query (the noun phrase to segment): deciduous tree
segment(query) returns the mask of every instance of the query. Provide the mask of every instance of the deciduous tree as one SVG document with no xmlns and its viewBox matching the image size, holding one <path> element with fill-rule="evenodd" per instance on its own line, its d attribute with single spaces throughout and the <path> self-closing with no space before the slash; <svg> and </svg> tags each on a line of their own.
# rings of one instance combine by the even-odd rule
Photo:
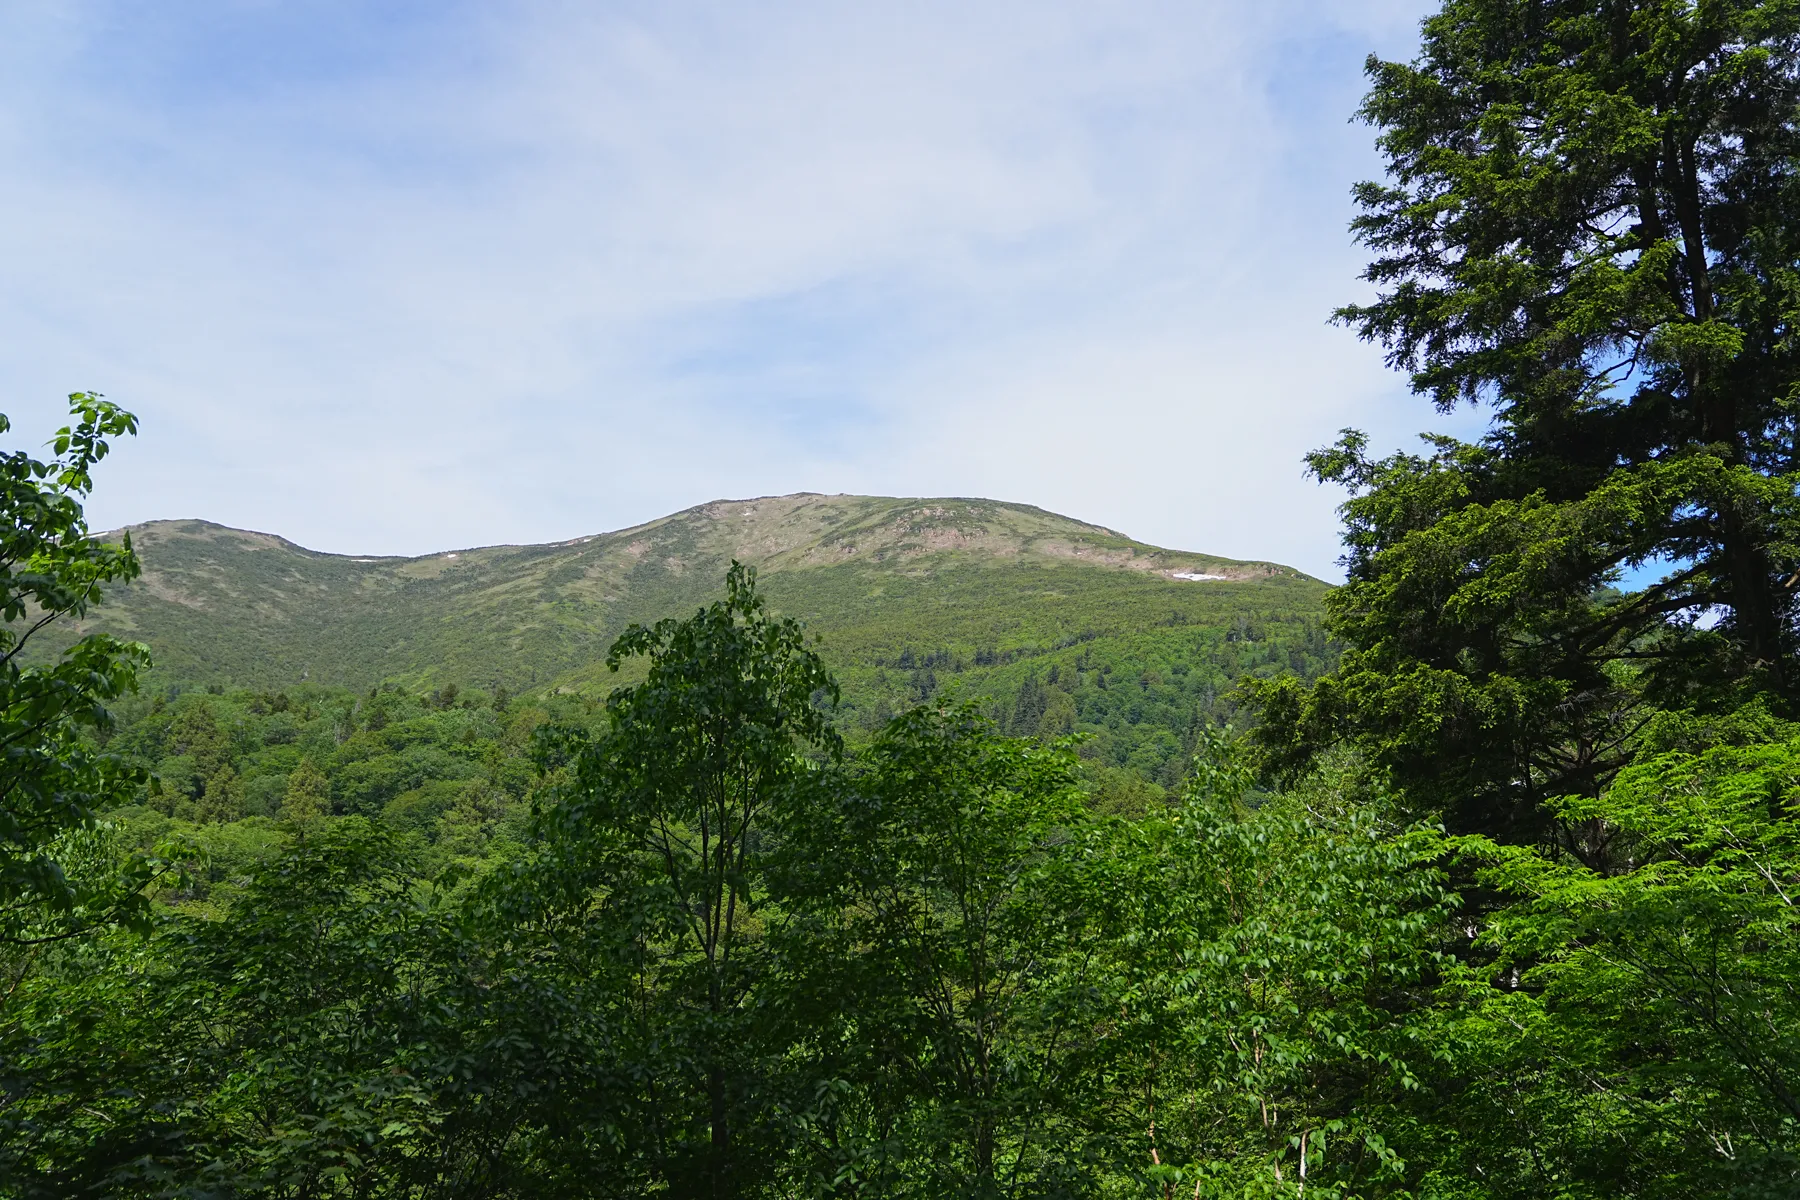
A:
<svg viewBox="0 0 1800 1200">
<path fill-rule="evenodd" d="M 841 748 L 824 706 L 834 702 L 838 689 L 796 622 L 767 614 L 751 569 L 733 563 L 723 598 L 686 619 L 627 629 L 607 655 L 610 668 L 639 655 L 649 663 L 643 682 L 614 690 L 606 703 L 606 730 L 592 742 L 546 739 L 548 753 L 566 758 L 566 780 L 544 822 L 559 865 L 583 896 L 597 890 L 629 934 L 619 946 L 635 970 L 646 1020 L 659 1027 L 645 1042 L 659 1057 L 643 1067 L 652 1076 L 653 1178 L 681 1180 L 718 1198 L 743 1192 L 759 1165 L 740 1150 L 739 1119 L 754 1108 L 753 1080 L 739 1065 L 754 1059 L 746 1025 L 766 887 L 767 825 L 777 809 L 807 791 L 810 754 L 829 761 Z"/>
<path fill-rule="evenodd" d="M 95 744 L 113 727 L 108 705 L 133 689 L 149 659 L 147 647 L 102 634 L 89 634 L 49 661 L 27 659 L 53 624 L 81 619 L 101 599 L 103 586 L 133 579 L 140 569 L 128 535 L 115 544 L 90 535 L 81 503 L 92 487 L 92 469 L 110 450 L 109 438 L 136 433 L 136 417 L 94 394 L 78 393 L 70 397 L 71 421 L 53 440 L 54 457 L 44 462 L 23 451 L 0 452 L 0 783 L 0 942 L 26 943 L 59 938 L 117 919 L 141 921 L 147 910 L 139 890 L 158 865 L 147 857 L 132 857 L 122 870 L 72 875 L 63 868 L 59 848 L 68 838 L 93 828 L 101 813 L 133 798 L 148 780 L 144 772 L 127 767 Z M 0 414 L 0 433 L 11 427 Z"/>
</svg>

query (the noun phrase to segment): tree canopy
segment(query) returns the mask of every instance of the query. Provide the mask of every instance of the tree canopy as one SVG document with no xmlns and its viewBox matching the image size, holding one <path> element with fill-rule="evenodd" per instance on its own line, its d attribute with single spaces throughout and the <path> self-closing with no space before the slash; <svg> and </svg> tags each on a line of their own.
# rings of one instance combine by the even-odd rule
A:
<svg viewBox="0 0 1800 1200">
<path fill-rule="evenodd" d="M 1777 715 L 1795 712 L 1800 518 L 1799 344 L 1800 296 L 1800 7 L 1779 0 L 1654 4 L 1610 0 L 1450 0 L 1424 23 L 1422 55 L 1410 64 L 1371 60 L 1363 118 L 1378 129 L 1389 177 L 1358 186 L 1356 233 L 1374 254 L 1366 273 L 1378 296 L 1338 312 L 1442 410 L 1473 402 L 1492 414 L 1487 434 L 1473 443 L 1433 437 L 1426 452 L 1373 459 L 1356 431 L 1308 460 L 1319 479 L 1345 485 L 1346 585 L 1328 600 L 1330 628 L 1348 647 L 1341 667 L 1313 689 L 1289 681 L 1261 688 L 1271 766 L 1292 771 L 1322 747 L 1346 739 L 1365 749 L 1423 804 L 1448 812 L 1458 826 L 1527 839 L 1561 835 L 1577 853 L 1599 854 L 1545 806 L 1562 793 L 1596 794 L 1627 762 L 1656 710 L 1731 709 L 1759 698 Z"/>
<path fill-rule="evenodd" d="M 0 943 L 27 945 L 64 937 L 116 919 L 142 921 L 147 911 L 140 890 L 159 865 L 142 856 L 112 872 L 97 867 L 93 835 L 99 814 L 135 797 L 147 775 L 92 745 L 91 736 L 113 728 L 108 704 L 135 688 L 138 672 L 148 664 L 148 648 L 98 633 L 83 637 L 51 664 L 26 665 L 21 657 L 33 639 L 55 622 L 82 618 L 103 596 L 103 586 L 135 578 L 139 568 L 128 537 L 116 545 L 89 535 L 81 502 L 92 488 L 92 469 L 110 450 L 108 439 L 136 432 L 136 417 L 94 394 L 70 396 L 71 424 L 58 431 L 52 443 L 55 457 L 42 461 L 23 451 L 0 452 Z M 11 428 L 0 414 L 0 434 Z"/>
</svg>

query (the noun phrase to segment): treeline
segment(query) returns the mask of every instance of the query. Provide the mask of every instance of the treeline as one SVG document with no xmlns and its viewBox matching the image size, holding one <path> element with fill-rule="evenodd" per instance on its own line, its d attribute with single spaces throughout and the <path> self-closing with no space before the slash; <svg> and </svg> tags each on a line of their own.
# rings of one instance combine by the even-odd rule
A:
<svg viewBox="0 0 1800 1200">
<path fill-rule="evenodd" d="M 116 704 L 104 750 L 145 779 L 132 803 L 113 809 L 108 818 L 132 843 L 145 848 L 177 836 L 204 852 L 206 878 L 228 879 L 277 844 L 273 826 L 303 814 L 365 817 L 396 834 L 423 840 L 428 858 L 477 866 L 517 853 L 526 838 L 531 801 L 539 785 L 532 734 L 546 723 L 591 728 L 603 720 L 602 705 L 581 696 L 543 692 L 523 698 L 449 685 L 425 693 L 390 684 L 364 692 L 307 685 L 277 691 L 169 686 Z M 1054 665 L 1041 677 L 1030 673 L 1012 697 L 963 700 L 1005 734 L 1043 742 L 1069 737 L 1079 775 L 1102 810 L 1139 812 L 1178 791 L 1198 739 L 1236 710 L 1220 682 L 1208 680 L 1195 695 L 1186 692 L 1179 663 L 1168 682 L 1149 667 L 1119 679 L 1109 664 L 1094 667 L 1089 689 Z M 889 711 L 873 729 L 865 720 L 840 725 L 858 746 L 877 736 L 896 715 Z"/>
<path fill-rule="evenodd" d="M 1236 690 L 1240 680 L 1291 675 L 1303 680 L 1316 679 L 1336 664 L 1337 654 L 1316 614 L 1282 612 L 1259 619 L 1241 614 L 1231 623 L 1176 636 L 1160 630 L 1104 639 L 1076 636 L 1055 647 L 979 650 L 966 657 L 950 648 L 903 648 L 891 660 L 878 657 L 876 670 L 860 673 L 859 706 L 848 722 L 854 734 L 872 733 L 906 707 L 944 699 L 976 701 L 1002 730 L 1016 736 L 1081 736 L 1081 756 L 1101 768 L 1127 772 L 1164 791 L 1180 786 L 1200 729 L 1248 720 Z"/>
<path fill-rule="evenodd" d="M 1258 643 L 1278 645 L 1297 675 L 1308 676 L 1323 668 L 1330 654 L 1322 624 L 1305 614 L 1282 612 L 1273 615 L 1241 613 L 1225 628 L 1214 632 L 1208 639 L 1192 644 L 1195 650 L 1210 651 L 1219 646 Z M 891 659 L 876 654 L 873 661 L 875 667 L 902 670 L 943 670 L 958 674 L 969 668 L 1000 666 L 1053 655 L 1057 652 L 1094 642 L 1102 636 L 1098 631 L 1086 630 L 1066 637 L 1049 646 L 981 647 L 966 655 L 946 646 L 927 650 L 906 645 Z M 1159 623 L 1163 627 L 1180 628 L 1193 623 L 1192 615 L 1172 609 L 1167 619 Z M 1261 663 L 1252 655 L 1246 653 L 1243 662 L 1233 662 L 1233 673 Z"/>
<path fill-rule="evenodd" d="M 166 685 L 116 703 L 105 750 L 150 777 L 136 803 L 112 816 L 145 845 L 178 830 L 198 839 L 217 860 L 231 862 L 270 844 L 265 825 L 303 805 L 327 815 L 363 815 L 401 833 L 415 833 L 452 856 L 479 859 L 516 848 L 535 777 L 531 755 L 532 731 L 547 721 L 590 725 L 600 718 L 598 701 L 552 690 L 514 698 L 506 689 L 462 688 L 451 682 L 425 692 L 391 682 L 364 692 L 307 684 L 276 690 Z M 982 681 L 982 691 L 930 683 L 869 711 L 841 714 L 840 726 L 853 742 L 869 741 L 902 710 L 929 702 L 971 703 L 1005 735 L 1045 740 L 1072 736 L 1084 778 L 1104 807 L 1140 809 L 1179 790 L 1202 732 L 1243 718 L 1233 683 L 1235 672 L 1254 673 L 1263 665 L 1223 661 L 1209 643 L 1169 644 L 1153 637 L 1140 644 L 1126 638 L 1100 650 L 1079 642 L 1065 654 L 1027 663 L 1016 685 L 1007 676 Z M 1319 653 L 1306 661 L 1307 677 L 1317 677 L 1330 661 L 1316 623 L 1294 622 Z M 1271 636 L 1272 655 L 1291 653 L 1288 642 Z"/>
</svg>

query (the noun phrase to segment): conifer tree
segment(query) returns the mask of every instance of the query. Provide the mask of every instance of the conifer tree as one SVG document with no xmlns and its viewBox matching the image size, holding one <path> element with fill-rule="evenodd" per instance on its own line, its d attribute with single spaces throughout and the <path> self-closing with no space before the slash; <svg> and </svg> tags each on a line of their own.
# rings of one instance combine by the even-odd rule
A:
<svg viewBox="0 0 1800 1200">
<path fill-rule="evenodd" d="M 281 820 L 297 826 L 311 825 L 332 812 L 329 780 L 310 758 L 306 758 L 289 776 L 280 811 Z"/>
<path fill-rule="evenodd" d="M 1348 583 L 1330 599 L 1331 630 L 1349 647 L 1340 668 L 1311 689 L 1291 683 L 1260 688 L 1264 745 L 1277 774 L 1302 769 L 1324 745 L 1356 742 L 1421 805 L 1445 809 L 1456 825 L 1528 839 L 1554 834 L 1583 856 L 1601 849 L 1543 815 L 1549 797 L 1597 793 L 1628 759 L 1655 710 L 1730 707 L 1758 700 L 1785 714 L 1799 708 L 1800 445 L 1800 7 L 1791 0 L 1714 0 L 1690 5 L 1621 0 L 1449 0 L 1423 25 L 1423 54 L 1411 64 L 1371 60 L 1363 117 L 1378 129 L 1389 178 L 1358 186 L 1355 232 L 1374 254 L 1366 273 L 1378 296 L 1339 312 L 1444 413 L 1466 402 L 1486 407 L 1492 421 L 1477 442 L 1430 438 L 1426 452 L 1372 460 L 1355 430 L 1308 462 L 1319 479 L 1344 484 Z"/>
</svg>

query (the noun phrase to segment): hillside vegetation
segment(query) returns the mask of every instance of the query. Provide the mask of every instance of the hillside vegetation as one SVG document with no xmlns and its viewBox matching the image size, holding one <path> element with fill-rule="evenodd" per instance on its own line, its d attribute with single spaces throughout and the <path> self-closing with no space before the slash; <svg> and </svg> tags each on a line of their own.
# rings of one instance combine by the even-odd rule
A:
<svg viewBox="0 0 1800 1200">
<path fill-rule="evenodd" d="M 972 499 L 902 499 L 803 494 L 705 504 L 634 528 L 546 545 L 484 547 L 404 559 L 322 554 L 275 537 L 197 521 L 156 522 L 131 528 L 144 574 L 66 632 L 66 639 L 101 630 L 150 643 L 157 663 L 146 696 L 206 688 L 271 693 L 303 685 L 364 691 L 385 683 L 424 697 L 450 684 L 491 694 L 571 694 L 598 700 L 621 681 L 600 660 L 627 625 L 688 613 L 715 597 L 733 558 L 756 568 L 772 610 L 802 620 L 844 688 L 838 720 L 855 737 L 911 705 L 946 693 L 977 701 L 1007 729 L 1025 735 L 1085 733 L 1089 759 L 1168 785 L 1176 783 L 1199 724 L 1231 716 L 1230 687 L 1241 675 L 1314 677 L 1332 662 L 1319 617 L 1326 585 L 1283 566 L 1167 550 L 1028 506 Z"/>
</svg>

